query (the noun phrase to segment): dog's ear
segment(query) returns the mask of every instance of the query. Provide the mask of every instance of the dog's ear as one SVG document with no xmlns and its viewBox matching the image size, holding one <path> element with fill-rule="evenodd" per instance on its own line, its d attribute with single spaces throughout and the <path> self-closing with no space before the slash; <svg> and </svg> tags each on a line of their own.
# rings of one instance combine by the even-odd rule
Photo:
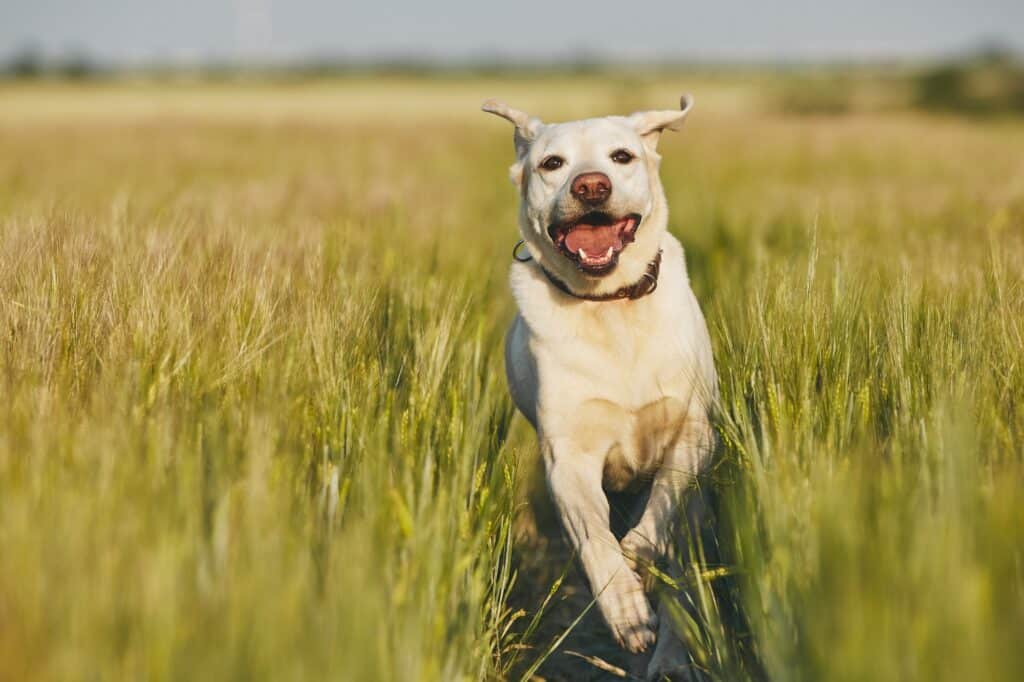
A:
<svg viewBox="0 0 1024 682">
<path fill-rule="evenodd" d="M 515 125 L 514 141 L 517 159 L 522 158 L 528 150 L 529 146 L 543 125 L 539 119 L 519 110 L 510 107 L 506 104 L 498 100 L 491 99 L 484 102 L 482 106 L 483 111 L 497 115 L 509 121 Z"/>
<path fill-rule="evenodd" d="M 681 96 L 680 110 L 676 111 L 668 110 L 654 110 L 635 113 L 629 116 L 628 120 L 647 145 L 652 149 L 656 148 L 661 132 L 668 130 L 675 131 L 681 129 L 687 115 L 694 105 L 694 98 L 688 93 Z"/>
<path fill-rule="evenodd" d="M 516 161 L 510 168 L 510 177 L 513 183 L 517 186 L 521 185 L 522 181 L 523 162 L 529 150 L 530 145 L 544 125 L 539 119 L 519 110 L 510 107 L 506 104 L 498 100 L 491 99 L 484 102 L 481 107 L 483 111 L 497 115 L 513 123 L 515 127 L 514 138 Z"/>
</svg>

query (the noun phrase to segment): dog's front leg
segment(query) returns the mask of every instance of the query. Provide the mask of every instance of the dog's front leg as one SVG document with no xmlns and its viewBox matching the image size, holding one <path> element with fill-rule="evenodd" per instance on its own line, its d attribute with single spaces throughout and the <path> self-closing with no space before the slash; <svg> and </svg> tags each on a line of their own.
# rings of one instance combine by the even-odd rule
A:
<svg viewBox="0 0 1024 682">
<path fill-rule="evenodd" d="M 580 452 L 567 444 L 557 445 L 548 442 L 544 447 L 547 482 L 565 530 L 580 560 L 604 620 L 621 646 L 635 653 L 643 651 L 655 641 L 656 617 L 645 594 L 642 580 L 627 564 L 620 547 L 609 526 L 609 506 L 601 484 L 603 463 L 600 457 Z"/>
<path fill-rule="evenodd" d="M 621 544 L 625 556 L 631 568 L 638 570 L 668 555 L 682 513 L 681 502 L 697 472 L 710 454 L 713 441 L 712 429 L 701 414 L 685 426 L 676 444 L 667 452 L 653 483 L 650 496 L 639 522 L 624 537 Z M 673 612 L 668 603 L 673 597 L 666 593 L 660 597 L 658 607 L 659 628 L 656 646 L 647 669 L 647 680 L 674 679 L 700 679 L 692 675 L 690 655 L 672 624 Z M 682 566 L 680 557 L 673 557 L 663 569 L 672 579 L 682 582 Z M 687 507 L 687 521 L 692 523 L 700 513 L 700 495 L 690 498 Z"/>
<path fill-rule="evenodd" d="M 629 565 L 635 570 L 641 570 L 644 564 L 653 563 L 667 555 L 679 517 L 680 502 L 700 468 L 710 455 L 713 442 L 713 431 L 705 415 L 699 414 L 688 418 L 675 444 L 669 448 L 653 481 L 649 498 L 639 521 L 622 539 L 621 547 Z"/>
</svg>

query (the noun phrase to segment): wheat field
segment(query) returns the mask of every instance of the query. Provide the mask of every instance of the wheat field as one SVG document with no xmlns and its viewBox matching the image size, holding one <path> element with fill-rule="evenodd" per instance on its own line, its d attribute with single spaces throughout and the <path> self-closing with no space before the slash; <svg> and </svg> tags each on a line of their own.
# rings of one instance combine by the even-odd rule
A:
<svg viewBox="0 0 1024 682">
<path fill-rule="evenodd" d="M 706 552 L 692 558 L 681 593 L 696 614 L 680 624 L 697 668 L 713 680 L 1020 680 L 1024 672 L 1024 120 L 928 116 L 897 105 L 833 115 L 794 115 L 771 105 L 772 76 L 621 75 L 474 78 L 355 77 L 306 83 L 0 83 L 0 680 L 376 680 L 619 679 L 644 668 L 610 644 L 546 503 L 532 435 L 506 395 L 500 342 L 514 309 L 505 280 L 516 235 L 510 130 L 477 109 L 491 95 L 550 120 L 672 106 L 685 88 L 698 100 L 685 129 L 661 142 L 671 230 L 684 242 L 694 288 L 710 325 L 721 385 L 718 455 L 702 486 L 713 495 L 714 523 Z"/>
</svg>

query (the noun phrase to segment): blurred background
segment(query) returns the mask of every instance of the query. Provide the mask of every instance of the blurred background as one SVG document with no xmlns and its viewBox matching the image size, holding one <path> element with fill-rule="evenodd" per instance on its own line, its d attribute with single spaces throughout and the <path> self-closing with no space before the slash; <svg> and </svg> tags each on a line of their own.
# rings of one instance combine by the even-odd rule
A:
<svg viewBox="0 0 1024 682">
<path fill-rule="evenodd" d="M 615 71 L 743 74 L 752 70 L 790 75 L 788 83 L 772 89 L 770 105 L 792 112 L 839 114 L 853 109 L 911 107 L 975 114 L 1024 112 L 1024 75 L 1019 58 L 1024 46 L 1024 4 L 1010 0 L 988 0 L 972 3 L 917 0 L 896 3 L 874 0 L 858 3 L 787 0 L 759 6 L 737 2 L 548 3 L 537 0 L 486 5 L 465 0 L 439 2 L 337 3 L 316 1 L 226 0 L 155 3 L 108 0 L 80 3 L 69 0 L 46 0 L 39 2 L 9 2 L 0 7 L 0 64 L 7 79 L 143 80 L 213 80 L 266 79 L 297 81 L 341 76 L 482 75 L 565 72 L 586 73 Z"/>
</svg>

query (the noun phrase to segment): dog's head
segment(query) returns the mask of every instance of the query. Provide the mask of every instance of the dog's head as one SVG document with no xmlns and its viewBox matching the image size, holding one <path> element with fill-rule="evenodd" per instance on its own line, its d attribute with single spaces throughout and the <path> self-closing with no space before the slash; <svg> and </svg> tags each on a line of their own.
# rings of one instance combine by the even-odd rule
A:
<svg viewBox="0 0 1024 682">
<path fill-rule="evenodd" d="M 493 99 L 483 104 L 483 110 L 513 122 L 516 159 L 509 172 L 521 195 L 520 228 L 534 258 L 577 292 L 604 293 L 639 280 L 657 251 L 667 222 L 667 208 L 658 173 L 660 158 L 656 150 L 661 131 L 680 129 L 694 101 L 689 95 L 683 97 L 679 111 L 650 111 L 549 125 Z"/>
</svg>

